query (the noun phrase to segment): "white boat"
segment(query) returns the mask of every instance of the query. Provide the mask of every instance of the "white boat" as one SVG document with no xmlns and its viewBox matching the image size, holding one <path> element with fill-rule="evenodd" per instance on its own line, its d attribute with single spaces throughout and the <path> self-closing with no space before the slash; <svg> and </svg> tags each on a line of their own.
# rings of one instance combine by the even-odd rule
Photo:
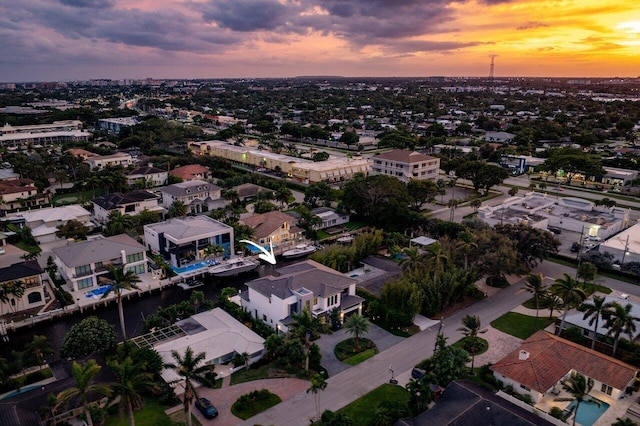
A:
<svg viewBox="0 0 640 426">
<path fill-rule="evenodd" d="M 292 258 L 301 257 L 312 253 L 316 251 L 317 247 L 313 245 L 303 244 L 299 244 L 295 248 L 286 251 L 282 253 L 282 257 L 287 258 Z"/>
<path fill-rule="evenodd" d="M 188 281 L 180 282 L 179 281 L 178 286 L 186 290 L 187 290 L 203 286 L 204 285 L 203 281 L 199 280 L 186 280 Z"/>
<path fill-rule="evenodd" d="M 259 262 L 251 258 L 245 257 L 237 257 L 224 260 L 209 268 L 209 273 L 214 276 L 223 277 L 236 275 L 256 269 L 260 264 Z"/>
<path fill-rule="evenodd" d="M 355 238 L 351 235 L 349 235 L 347 234 L 337 239 L 336 241 L 340 243 L 351 243 L 354 239 Z"/>
</svg>

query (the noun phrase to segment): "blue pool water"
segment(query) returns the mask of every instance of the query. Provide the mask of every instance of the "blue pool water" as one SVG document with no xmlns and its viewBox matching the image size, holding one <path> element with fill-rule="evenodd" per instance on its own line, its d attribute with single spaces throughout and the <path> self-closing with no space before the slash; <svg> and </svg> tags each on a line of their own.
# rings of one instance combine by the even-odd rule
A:
<svg viewBox="0 0 640 426">
<path fill-rule="evenodd" d="M 597 420 L 610 406 L 610 405 L 597 399 L 592 397 L 587 397 L 589 398 L 580 403 L 578 410 L 576 421 L 584 426 L 592 426 Z M 573 400 L 566 409 L 568 410 L 573 410 L 577 401 Z M 592 401 L 593 400 L 597 401 L 599 405 Z"/>
<path fill-rule="evenodd" d="M 18 390 L 15 390 L 3 396 L 0 400 L 10 398 L 27 392 L 36 389 L 40 387 L 40 385 L 33 385 L 29 386 L 23 387 Z"/>
<path fill-rule="evenodd" d="M 85 293 L 85 297 L 89 298 L 101 296 L 105 294 L 111 287 L 111 285 L 105 285 L 100 287 L 99 287 Z"/>
<path fill-rule="evenodd" d="M 252 254 L 258 254 L 263 252 L 258 248 L 254 246 L 248 244 L 244 246 L 250 250 Z M 270 251 L 271 247 L 270 245 L 263 245 L 262 247 L 268 251 Z M 278 246 L 275 244 L 273 244 L 273 247 L 274 249 Z"/>
<path fill-rule="evenodd" d="M 172 266 L 172 268 L 175 272 L 179 274 L 210 266 L 215 264 L 215 262 L 213 261 L 203 261 L 198 263 L 178 268 Z"/>
</svg>

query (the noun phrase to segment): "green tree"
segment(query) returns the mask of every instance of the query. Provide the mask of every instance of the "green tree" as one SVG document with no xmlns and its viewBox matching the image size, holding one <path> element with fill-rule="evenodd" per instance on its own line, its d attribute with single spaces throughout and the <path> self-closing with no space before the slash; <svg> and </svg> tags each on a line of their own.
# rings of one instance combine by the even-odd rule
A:
<svg viewBox="0 0 640 426">
<path fill-rule="evenodd" d="M 619 340 L 622 333 L 626 333 L 631 341 L 633 338 L 633 334 L 636 330 L 636 321 L 640 321 L 639 317 L 634 316 L 631 312 L 633 305 L 629 304 L 623 306 L 616 302 L 612 302 L 611 306 L 604 312 L 605 325 L 609 330 L 609 335 L 613 335 L 614 342 L 612 356 L 615 356 Z"/>
<path fill-rule="evenodd" d="M 427 410 L 429 405 L 433 399 L 433 393 L 429 381 L 429 377 L 428 375 L 418 380 L 412 379 L 409 382 L 405 387 L 410 394 L 409 407 L 410 407 L 412 416 L 417 416 L 424 411 Z"/>
<path fill-rule="evenodd" d="M 26 289 L 26 284 L 21 280 L 12 280 L 0 284 L 0 303 L 4 303 L 9 304 L 14 312 L 17 312 L 18 306 L 18 302 L 23 296 Z"/>
<path fill-rule="evenodd" d="M 569 377 L 561 382 L 564 390 L 570 393 L 575 400 L 576 404 L 573 409 L 574 415 L 573 425 L 575 426 L 578 412 L 580 404 L 583 402 L 594 386 L 594 382 L 592 378 L 587 378 L 583 375 L 573 371 Z"/>
<path fill-rule="evenodd" d="M 84 364 L 80 364 L 74 360 L 72 367 L 72 377 L 74 378 L 76 385 L 59 393 L 56 398 L 62 403 L 66 404 L 76 397 L 80 397 L 84 410 L 85 415 L 89 426 L 94 426 L 89 407 L 89 396 L 92 392 L 104 396 L 108 396 L 112 393 L 108 385 L 94 383 L 94 379 L 101 369 L 95 360 L 91 359 Z"/>
<path fill-rule="evenodd" d="M 86 225 L 77 220 L 73 219 L 74 220 L 70 220 L 65 224 L 60 226 L 56 232 L 56 236 L 59 238 L 85 239 L 90 230 Z"/>
<path fill-rule="evenodd" d="M 540 306 L 540 302 L 544 297 L 548 291 L 548 286 L 544 282 L 544 278 L 541 273 L 531 273 L 526 276 L 525 286 L 525 290 L 533 295 L 535 303 L 536 309 L 536 315 L 534 325 L 534 330 L 537 330 L 537 325 Z"/>
<path fill-rule="evenodd" d="M 196 383 L 206 386 L 213 386 L 210 377 L 214 370 L 214 365 L 203 364 L 206 357 L 204 352 L 195 355 L 191 348 L 187 346 L 184 356 L 173 349 L 171 353 L 175 363 L 167 363 L 164 367 L 172 369 L 182 378 L 177 380 L 181 382 L 184 389 L 183 402 L 184 410 L 187 415 L 187 419 L 188 426 L 192 425 L 191 416 L 191 407 L 195 398 L 197 398 L 197 394 L 194 385 Z"/>
<path fill-rule="evenodd" d="M 417 247 L 413 246 L 414 247 L 407 247 L 403 249 L 403 258 L 400 260 L 400 264 L 403 270 L 408 270 L 415 269 L 419 267 L 423 266 L 423 262 L 422 255 Z"/>
<path fill-rule="evenodd" d="M 168 211 L 167 216 L 171 218 L 176 217 L 181 217 L 185 216 L 188 212 L 188 208 L 183 202 L 179 200 L 175 200 L 170 206 Z"/>
<path fill-rule="evenodd" d="M 315 404 L 316 408 L 316 417 L 320 419 L 320 414 L 319 393 L 327 388 L 327 383 L 325 379 L 323 374 L 319 373 L 311 377 L 310 386 L 306 392 L 314 395 Z"/>
<path fill-rule="evenodd" d="M 448 256 L 445 251 L 440 242 L 437 241 L 426 247 L 425 252 L 425 258 L 428 264 L 432 268 L 433 272 L 433 281 L 437 286 L 438 280 L 438 273 L 441 272 L 448 261 Z"/>
<path fill-rule="evenodd" d="M 600 318 L 607 312 L 612 305 L 611 303 L 607 303 L 605 297 L 594 296 L 592 301 L 586 301 L 579 306 L 579 311 L 584 312 L 583 320 L 589 319 L 589 326 L 594 326 L 593 330 L 594 334 L 592 340 L 591 349 L 594 349 L 597 338 L 597 332 L 599 325 Z"/>
<path fill-rule="evenodd" d="M 610 426 L 638 426 L 637 423 L 632 420 L 628 418 L 624 418 L 618 417 L 617 419 L 616 417 L 616 422 L 612 423 L 612 425 Z"/>
<path fill-rule="evenodd" d="M 96 352 L 103 354 L 103 355 L 114 352 L 117 346 L 116 336 L 112 326 L 107 322 L 94 316 L 90 316 L 75 324 L 64 337 L 62 355 L 69 358 L 78 358 L 86 356 Z"/>
<path fill-rule="evenodd" d="M 109 214 L 107 223 L 105 227 L 105 234 L 109 236 L 117 235 L 125 233 L 133 227 L 133 218 L 127 214 L 123 214 L 118 210 L 114 210 Z"/>
<path fill-rule="evenodd" d="M 27 353 L 33 356 L 34 360 L 41 370 L 45 361 L 45 355 L 51 354 L 54 352 L 51 346 L 48 341 L 47 337 L 42 335 L 35 335 L 31 341 L 25 345 L 25 349 Z"/>
<path fill-rule="evenodd" d="M 117 380 L 111 386 L 114 396 L 121 397 L 119 402 L 121 413 L 126 409 L 129 419 L 130 426 L 135 426 L 134 410 L 141 408 L 143 401 L 142 393 L 146 392 L 155 391 L 159 389 L 158 385 L 154 382 L 153 374 L 144 371 L 144 366 L 138 365 L 130 357 L 126 357 L 123 361 L 116 360 L 108 361 L 107 365 L 111 370 Z"/>
<path fill-rule="evenodd" d="M 370 324 L 368 320 L 361 315 L 357 314 L 353 314 L 345 321 L 344 326 L 347 333 L 355 338 L 356 342 L 355 348 L 358 352 L 360 349 L 360 340 L 363 335 L 369 332 Z"/>
<path fill-rule="evenodd" d="M 485 333 L 488 329 L 481 329 L 481 321 L 479 316 L 475 315 L 465 315 L 461 321 L 463 327 L 459 328 L 458 331 L 462 332 L 464 336 L 470 340 L 467 351 L 471 353 L 471 374 L 473 374 L 474 369 L 474 365 L 475 355 L 478 350 L 478 344 L 477 340 L 479 334 Z"/>
<path fill-rule="evenodd" d="M 108 272 L 107 276 L 100 277 L 99 281 L 103 284 L 110 286 L 101 298 L 107 298 L 111 292 L 115 294 L 118 307 L 119 316 L 123 341 L 127 340 L 122 299 L 123 291 L 126 290 L 140 290 L 137 284 L 142 281 L 131 269 L 124 271 L 124 266 L 115 267 L 115 266 L 111 265 L 107 266 Z"/>
<path fill-rule="evenodd" d="M 581 262 L 578 268 L 577 277 L 582 279 L 585 284 L 596 282 L 595 281 L 597 274 L 597 267 L 593 263 L 589 262 Z"/>
<path fill-rule="evenodd" d="M 563 307 L 564 309 L 560 326 L 557 332 L 557 334 L 564 329 L 565 319 L 569 309 L 570 308 L 579 306 L 586 298 L 586 294 L 580 283 L 567 274 L 565 273 L 562 278 L 558 278 L 550 288 L 551 293 L 563 300 L 562 301 Z"/>
<path fill-rule="evenodd" d="M 410 179 L 407 185 L 407 189 L 409 196 L 411 199 L 411 205 L 413 209 L 418 211 L 427 203 L 433 202 L 440 191 L 436 183 L 430 180 L 424 180 Z"/>
<path fill-rule="evenodd" d="M 420 363 L 419 366 L 428 372 L 431 381 L 442 387 L 446 387 L 451 381 L 465 377 L 468 372 L 466 365 L 469 359 L 467 352 L 463 349 L 452 346 L 446 346 L 446 338 L 442 335 L 438 335 L 436 339 L 436 349 L 434 355 L 430 358 Z"/>
<path fill-rule="evenodd" d="M 334 200 L 333 191 L 331 187 L 327 183 L 323 182 L 318 182 L 310 185 L 306 187 L 305 192 L 304 203 L 312 209 L 317 207 L 321 205 L 328 205 Z"/>
</svg>

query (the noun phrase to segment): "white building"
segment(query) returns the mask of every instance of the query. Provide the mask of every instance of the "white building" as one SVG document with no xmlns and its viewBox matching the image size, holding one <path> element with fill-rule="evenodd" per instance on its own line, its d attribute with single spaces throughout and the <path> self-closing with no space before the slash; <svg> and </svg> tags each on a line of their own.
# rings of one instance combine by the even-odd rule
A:
<svg viewBox="0 0 640 426">
<path fill-rule="evenodd" d="M 75 220 L 90 228 L 94 228 L 91 222 L 91 213 L 79 205 L 66 205 L 68 206 L 55 207 L 21 212 L 11 215 L 12 222 L 23 220 L 25 225 L 30 228 L 33 236 L 39 244 L 48 243 L 59 240 L 64 240 L 57 237 L 56 233 L 59 227 L 66 225 L 70 221 Z"/>
<path fill-rule="evenodd" d="M 609 253 L 614 256 L 614 260 L 621 264 L 631 262 L 640 262 L 640 224 L 635 224 L 612 237 L 600 243 L 599 251 Z"/>
<path fill-rule="evenodd" d="M 414 151 L 404 150 L 394 150 L 380 154 L 369 159 L 369 174 L 373 176 L 376 175 L 384 175 L 393 176 L 402 182 L 408 183 L 410 179 L 423 180 L 431 179 L 432 180 L 437 179 L 439 173 L 440 163 L 440 159 L 435 157 L 428 156 Z"/>
<path fill-rule="evenodd" d="M 292 315 L 302 312 L 307 307 L 314 317 L 326 319 L 334 308 L 338 308 L 340 320 L 354 313 L 361 314 L 363 299 L 356 295 L 356 281 L 332 269 L 311 260 L 301 262 L 277 269 L 277 274 L 256 279 L 247 283 L 248 290 L 240 295 L 243 308 L 257 319 L 262 320 L 275 329 L 285 331 L 292 320 Z"/>
<path fill-rule="evenodd" d="M 98 119 L 98 130 L 105 130 L 112 134 L 118 135 L 123 128 L 127 127 L 131 127 L 137 125 L 138 121 L 136 117 L 119 117 L 113 118 Z"/>
<path fill-rule="evenodd" d="M 174 184 L 159 188 L 162 195 L 162 205 L 168 210 L 175 201 L 181 201 L 188 209 L 189 213 L 195 214 L 205 212 L 225 205 L 225 201 L 221 199 L 221 188 L 211 183 L 196 179 L 196 180 L 187 181 Z"/>
<path fill-rule="evenodd" d="M 63 247 L 53 249 L 54 259 L 60 273 L 71 285 L 73 291 L 99 286 L 98 278 L 108 272 L 107 266 L 124 267 L 125 271 L 132 270 L 137 276 L 147 272 L 147 260 L 145 247 L 126 234 L 122 234 L 114 236 L 71 244 Z"/>
<path fill-rule="evenodd" d="M 92 134 L 82 130 L 82 122 L 78 120 L 66 120 L 64 121 L 56 121 L 50 124 L 31 125 L 21 126 L 13 126 L 6 124 L 0 128 L 0 146 L 6 148 L 24 148 L 30 145 L 35 147 L 52 145 L 72 141 L 87 141 Z"/>
<path fill-rule="evenodd" d="M 127 182 L 130 187 L 133 187 L 142 183 L 143 187 L 149 188 L 151 186 L 155 187 L 165 185 L 167 184 L 169 172 L 165 170 L 155 167 L 151 163 L 150 165 L 137 167 L 130 171 L 126 172 Z"/>
<path fill-rule="evenodd" d="M 96 155 L 87 158 L 84 162 L 89 165 L 91 170 L 107 167 L 105 166 L 121 166 L 126 168 L 134 163 L 134 161 L 131 155 L 127 153 L 120 152 L 116 152 L 116 153 L 104 156 Z"/>
<path fill-rule="evenodd" d="M 147 190 L 136 190 L 126 194 L 116 193 L 108 194 L 97 198 L 93 200 L 94 210 L 94 214 L 97 221 L 101 223 L 107 223 L 110 212 L 118 211 L 123 214 L 134 216 L 146 209 L 152 212 L 162 214 L 165 210 L 159 203 L 159 196 Z"/>
<path fill-rule="evenodd" d="M 204 215 L 178 218 L 173 218 L 167 221 L 144 226 L 144 237 L 147 248 L 153 252 L 161 254 L 175 269 L 198 263 L 205 258 L 203 251 L 209 246 L 215 245 L 223 247 L 226 255 L 234 254 L 234 233 L 232 227 Z"/>
<path fill-rule="evenodd" d="M 328 207 L 320 207 L 312 210 L 311 213 L 318 217 L 322 221 L 319 225 L 314 228 L 317 229 L 326 229 L 334 226 L 338 226 L 350 222 L 350 214 L 340 213 L 336 212 L 335 210 Z"/>
</svg>

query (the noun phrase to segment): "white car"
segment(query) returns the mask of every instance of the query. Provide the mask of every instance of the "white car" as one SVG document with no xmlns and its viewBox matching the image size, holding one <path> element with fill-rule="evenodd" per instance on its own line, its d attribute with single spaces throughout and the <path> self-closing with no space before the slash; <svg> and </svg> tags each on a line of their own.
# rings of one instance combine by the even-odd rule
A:
<svg viewBox="0 0 640 426">
<path fill-rule="evenodd" d="M 603 240 L 602 239 L 601 237 L 588 235 L 586 238 L 586 240 L 591 241 L 595 241 L 599 242 Z"/>
</svg>

